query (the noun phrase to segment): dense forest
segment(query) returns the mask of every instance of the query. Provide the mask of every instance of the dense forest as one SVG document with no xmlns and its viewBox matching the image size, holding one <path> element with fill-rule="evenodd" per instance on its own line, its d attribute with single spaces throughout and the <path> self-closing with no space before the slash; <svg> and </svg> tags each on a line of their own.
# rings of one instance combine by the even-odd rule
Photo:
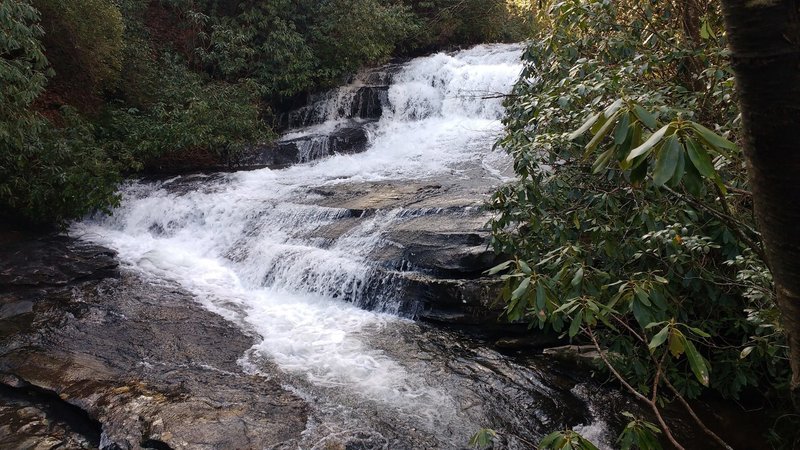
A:
<svg viewBox="0 0 800 450">
<path fill-rule="evenodd" d="M 123 176 L 145 169 L 169 168 L 172 160 L 191 160 L 195 165 L 236 164 L 237 156 L 247 145 L 274 138 L 275 112 L 310 93 L 337 85 L 361 67 L 399 57 L 483 42 L 523 40 L 529 23 L 524 10 L 502 2 L 448 0 L 383 2 L 375 0 L 246 1 L 143 0 L 37 1 L 10 0 L 0 4 L 2 98 L 0 102 L 0 207 L 6 215 L 37 224 L 57 223 L 115 203 L 116 185 Z"/>
</svg>

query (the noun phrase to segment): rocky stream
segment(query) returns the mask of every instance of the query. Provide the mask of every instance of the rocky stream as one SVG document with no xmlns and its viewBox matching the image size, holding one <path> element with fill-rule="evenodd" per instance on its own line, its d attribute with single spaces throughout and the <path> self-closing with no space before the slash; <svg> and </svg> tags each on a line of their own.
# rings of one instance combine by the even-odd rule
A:
<svg viewBox="0 0 800 450">
<path fill-rule="evenodd" d="M 363 72 L 339 89 L 312 97 L 307 105 L 282 117 L 286 132 L 277 143 L 255 147 L 241 163 L 251 170 L 131 181 L 122 186 L 122 205 L 110 216 L 96 215 L 72 226 L 68 235 L 0 243 L 0 448 L 201 449 L 465 449 L 471 435 L 485 426 L 499 433 L 498 448 L 527 449 L 551 431 L 573 426 L 607 448 L 613 447 L 619 411 L 637 407 L 616 389 L 593 380 L 587 371 L 535 350 L 560 343 L 553 335 L 532 338 L 498 319 L 497 282 L 482 273 L 500 259 L 490 250 L 485 203 L 494 189 L 514 176 L 507 156 L 491 147 L 502 132 L 502 94 L 508 93 L 520 74 L 522 45 L 486 45 L 459 52 L 438 54 Z M 518 352 L 520 341 L 530 350 Z"/>
</svg>

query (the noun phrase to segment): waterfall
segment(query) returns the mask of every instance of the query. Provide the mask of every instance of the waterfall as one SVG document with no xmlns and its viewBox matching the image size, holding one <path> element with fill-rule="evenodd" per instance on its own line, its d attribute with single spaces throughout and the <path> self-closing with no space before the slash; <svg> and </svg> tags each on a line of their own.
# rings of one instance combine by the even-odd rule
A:
<svg viewBox="0 0 800 450">
<path fill-rule="evenodd" d="M 290 387 L 326 405 L 331 421 L 353 416 L 355 422 L 409 423 L 408 428 L 436 437 L 444 448 L 461 444 L 491 416 L 483 406 L 465 407 L 469 393 L 454 380 L 451 388 L 440 384 L 445 377 L 431 366 L 400 355 L 417 351 L 415 342 L 386 337 L 415 326 L 401 316 L 413 315 L 415 300 L 395 284 L 408 275 L 430 276 L 430 271 L 409 260 L 403 244 L 394 236 L 428 217 L 444 217 L 436 224 L 452 235 L 483 227 L 487 218 L 480 207 L 493 189 L 511 178 L 509 157 L 491 148 L 502 132 L 502 95 L 509 92 L 521 72 L 522 45 L 484 45 L 454 53 L 441 53 L 357 75 L 348 86 L 314 97 L 309 105 L 290 114 L 286 121 L 292 127 L 280 140 L 295 143 L 302 163 L 281 169 L 264 169 L 226 174 L 184 176 L 160 181 L 130 181 L 121 188 L 122 204 L 109 216 L 97 216 L 73 225 L 72 234 L 116 248 L 124 267 L 157 283 L 175 284 L 193 293 L 201 304 L 260 336 L 258 342 L 241 360 L 243 368 L 265 374 L 267 366 L 276 365 Z M 331 149 L 337 130 L 344 128 L 365 129 L 366 145 L 360 154 Z"/>
</svg>

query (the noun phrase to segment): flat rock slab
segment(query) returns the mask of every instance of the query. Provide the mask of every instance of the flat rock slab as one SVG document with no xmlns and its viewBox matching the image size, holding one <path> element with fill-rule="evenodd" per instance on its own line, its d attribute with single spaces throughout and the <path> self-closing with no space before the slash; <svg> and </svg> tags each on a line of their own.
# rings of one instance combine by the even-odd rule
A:
<svg viewBox="0 0 800 450">
<path fill-rule="evenodd" d="M 283 389 L 277 380 L 244 373 L 236 362 L 255 341 L 230 323 L 198 305 L 190 294 L 176 287 L 151 284 L 123 268 L 117 277 L 112 251 L 61 237 L 32 242 L 25 253 L 26 243 L 0 247 L 0 312 L 0 411 L 0 448 L 84 448 L 129 449 L 151 448 L 160 449 L 278 448 L 295 443 L 306 426 L 308 409 L 304 401 Z M 74 408 L 74 413 L 58 414 L 53 411 Z"/>
</svg>

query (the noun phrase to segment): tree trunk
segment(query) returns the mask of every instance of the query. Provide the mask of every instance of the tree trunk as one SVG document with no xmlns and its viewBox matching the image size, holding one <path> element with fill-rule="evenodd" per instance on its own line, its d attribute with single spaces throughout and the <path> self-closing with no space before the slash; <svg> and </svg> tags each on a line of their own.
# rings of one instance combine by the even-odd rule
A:
<svg viewBox="0 0 800 450">
<path fill-rule="evenodd" d="M 743 122 L 744 149 L 754 198 L 756 215 L 773 275 L 783 325 L 788 335 L 792 373 L 791 388 L 796 407 L 800 407 L 800 335 L 800 0 L 723 0 L 722 5 L 739 95 Z"/>
</svg>

